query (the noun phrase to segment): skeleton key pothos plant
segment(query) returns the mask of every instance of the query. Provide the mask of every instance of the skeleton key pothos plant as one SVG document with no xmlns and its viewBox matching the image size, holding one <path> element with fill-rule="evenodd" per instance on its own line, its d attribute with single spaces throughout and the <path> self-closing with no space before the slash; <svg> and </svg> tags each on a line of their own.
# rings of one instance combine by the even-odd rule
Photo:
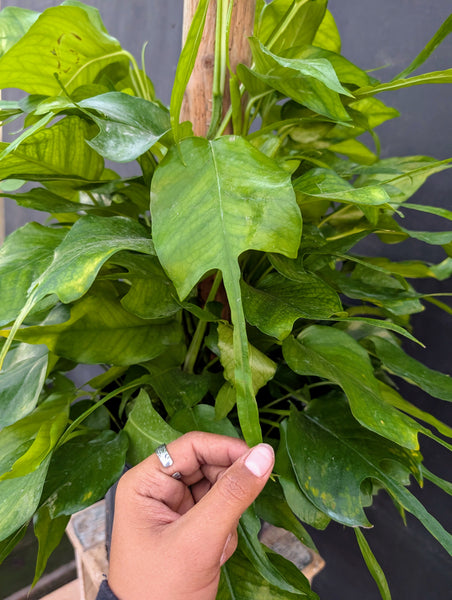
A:
<svg viewBox="0 0 452 600">
<path fill-rule="evenodd" d="M 448 168 L 452 162 L 419 155 L 381 159 L 376 128 L 399 114 L 380 99 L 380 93 L 421 84 L 452 83 L 452 69 L 419 75 L 414 73 L 452 29 L 450 17 L 410 65 L 391 81 L 381 82 L 340 55 L 340 36 L 325 0 L 257 0 L 251 64 L 228 71 L 227 43 L 232 1 L 217 0 L 217 26 L 216 69 L 228 75 L 231 102 L 222 115 L 223 87 L 215 88 L 213 119 L 207 137 L 193 136 L 190 122 L 179 122 L 182 100 L 199 45 L 209 1 L 200 0 L 179 61 L 169 109 L 158 100 L 145 69 L 105 29 L 97 10 L 74 0 L 40 13 L 11 6 L 0 12 L 0 87 L 23 90 L 20 101 L 1 101 L 1 120 L 21 129 L 13 141 L 1 143 L 0 176 L 5 197 L 50 215 L 45 225 L 31 222 L 10 234 L 0 252 L 0 318 L 2 329 L 0 390 L 0 556 L 2 560 L 19 541 L 32 520 L 39 544 L 36 580 L 62 536 L 70 515 L 103 497 L 128 462 L 132 465 L 184 432 L 196 429 L 243 437 L 251 446 L 264 439 L 277 449 L 274 478 L 239 524 L 239 549 L 224 567 L 218 598 L 318 598 L 296 567 L 258 542 L 260 519 L 288 529 L 310 547 L 314 545 L 303 524 L 323 530 L 331 519 L 354 528 L 359 546 L 385 600 L 391 597 L 387 583 L 367 543 L 364 530 L 371 525 L 364 511 L 380 488 L 387 491 L 400 513 L 411 512 L 450 553 L 452 537 L 407 488 L 428 479 L 450 494 L 451 485 L 429 471 L 420 454 L 420 433 L 450 449 L 451 428 L 401 396 L 396 385 L 400 378 L 445 401 L 452 401 L 452 379 L 417 362 L 402 346 L 406 340 L 416 341 L 409 319 L 431 301 L 450 312 L 446 304 L 415 290 L 416 278 L 447 279 L 452 272 L 452 232 L 409 231 L 400 218 L 412 210 L 451 220 L 452 212 L 409 201 L 428 176 Z M 356 245 L 368 236 L 399 244 L 411 238 L 444 247 L 444 260 L 437 265 L 409 258 L 395 263 L 385 256 L 362 256 Z M 78 389 L 67 374 L 79 364 L 101 365 L 101 373 Z M 136 172 L 124 178 L 115 172 L 114 163 L 133 162 Z"/>
</svg>

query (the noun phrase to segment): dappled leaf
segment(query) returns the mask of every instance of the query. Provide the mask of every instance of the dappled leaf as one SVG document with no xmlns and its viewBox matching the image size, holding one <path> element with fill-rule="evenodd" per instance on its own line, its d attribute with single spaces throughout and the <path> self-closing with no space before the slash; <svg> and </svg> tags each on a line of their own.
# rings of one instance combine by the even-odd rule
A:
<svg viewBox="0 0 452 600">
<path fill-rule="evenodd" d="M 8 355 L 3 368 L 0 372 L 0 429 L 11 424 L 25 416 L 35 408 L 46 377 L 48 360 L 48 350 L 43 346 L 31 346 L 24 344 L 14 347 Z"/>
<path fill-rule="evenodd" d="M 168 112 L 155 103 L 119 92 L 110 92 L 101 95 L 85 99 L 78 103 L 81 108 L 92 110 L 91 117 L 99 128 L 99 132 L 95 137 L 88 140 L 88 144 L 103 157 L 116 162 L 125 162 L 132 161 L 151 148 L 170 128 L 170 122 Z"/>
<path fill-rule="evenodd" d="M 290 256 L 296 255 L 301 231 L 301 217 L 295 202 L 289 175 L 272 160 L 266 157 L 242 139 L 226 136 L 210 142 L 200 138 L 189 138 L 183 141 L 178 148 L 170 151 L 158 168 L 153 179 L 151 206 L 154 242 L 160 261 L 174 283 L 182 300 L 209 269 L 221 269 L 231 309 L 231 317 L 234 325 L 235 375 L 240 420 L 246 439 L 253 444 L 261 439 L 249 365 L 248 348 L 239 281 L 240 271 L 237 261 L 239 255 L 247 249 L 267 250 L 277 245 L 279 252 Z M 244 169 L 248 177 L 243 178 Z"/>
<path fill-rule="evenodd" d="M 10 234 L 6 239 L 0 251 L 0 325 L 6 325 L 15 319 L 23 306 L 26 295 L 31 285 L 45 270 L 52 261 L 55 248 L 60 244 L 67 232 L 63 229 L 49 228 L 36 223 L 29 223 Z"/>
<path fill-rule="evenodd" d="M 283 354 L 290 368 L 300 375 L 316 375 L 341 386 L 346 394 L 354 417 L 365 427 L 391 440 L 408 448 L 415 449 L 419 447 L 417 435 L 422 428 L 414 421 L 385 403 L 381 396 L 377 380 L 374 375 L 369 356 L 362 346 L 346 333 L 332 327 L 315 325 L 304 329 L 297 339 L 290 337 L 285 340 L 283 346 Z"/>
<path fill-rule="evenodd" d="M 361 427 L 353 417 L 340 397 L 331 396 L 312 401 L 304 412 L 299 412 L 293 406 L 288 424 L 288 451 L 300 486 L 314 504 L 340 523 L 355 526 L 370 526 L 369 522 L 362 508 L 361 484 L 368 478 L 378 481 L 403 508 L 418 518 L 426 528 L 448 551 L 452 553 L 452 537 L 428 512 L 423 506 L 393 475 L 394 464 L 406 472 L 419 476 L 419 463 L 421 459 L 420 454 L 405 449 Z"/>
<path fill-rule="evenodd" d="M 31 94 L 57 95 L 62 91 L 54 73 L 69 92 L 84 84 L 92 83 L 101 70 L 111 64 L 115 64 L 118 78 L 127 71 L 128 60 L 121 52 L 120 44 L 92 22 L 85 10 L 76 6 L 59 6 L 46 9 L 23 36 L 0 58 L 0 88 L 19 88 Z M 21 68 L 16 68 L 19 63 Z"/>
<path fill-rule="evenodd" d="M 175 321 L 163 320 L 144 320 L 126 311 L 115 296 L 114 286 L 104 281 L 72 306 L 69 321 L 52 325 L 33 326 L 20 329 L 17 334 L 18 339 L 34 344 L 44 344 L 53 352 L 59 356 L 87 364 L 107 363 L 118 365 L 129 365 L 154 358 L 166 350 L 168 346 L 179 343 L 181 336 L 180 324 Z"/>
<path fill-rule="evenodd" d="M 322 319 L 330 317 L 334 314 L 342 311 L 342 305 L 336 292 L 319 278 L 312 274 L 300 272 L 296 281 L 287 279 L 276 273 L 272 273 L 260 281 L 256 287 L 250 286 L 243 282 L 242 287 L 245 315 L 248 322 L 256 326 L 265 333 L 281 340 L 289 335 L 296 320 L 300 318 L 311 319 Z"/>
</svg>

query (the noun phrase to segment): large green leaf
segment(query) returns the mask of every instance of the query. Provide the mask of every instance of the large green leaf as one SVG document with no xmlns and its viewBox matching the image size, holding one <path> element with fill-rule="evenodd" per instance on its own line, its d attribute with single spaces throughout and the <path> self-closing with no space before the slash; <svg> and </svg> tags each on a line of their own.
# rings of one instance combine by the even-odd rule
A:
<svg viewBox="0 0 452 600">
<path fill-rule="evenodd" d="M 44 181 L 48 182 L 62 180 L 69 182 L 73 186 L 80 185 L 87 181 L 98 180 L 104 168 L 103 159 L 85 143 L 85 139 L 88 134 L 88 124 L 75 116 L 70 116 L 57 122 L 51 127 L 38 131 L 29 137 L 15 150 L 0 161 L 0 179 L 21 179 L 29 181 Z M 0 149 L 4 150 L 8 148 L 8 143 L 0 143 Z"/>
<path fill-rule="evenodd" d="M 56 74 L 61 82 L 69 92 L 84 84 L 91 84 L 102 69 L 112 64 L 116 64 L 116 75 L 119 79 L 126 74 L 128 62 L 118 42 L 93 23 L 86 11 L 78 6 L 61 6 L 46 9 L 20 40 L 15 43 L 0 59 L 0 88 L 19 88 L 31 94 L 56 95 L 60 94 L 61 88 L 54 74 Z"/>
<path fill-rule="evenodd" d="M 261 526 L 260 520 L 255 513 L 253 505 L 242 514 L 238 528 L 238 534 L 242 551 L 255 566 L 259 572 L 261 576 L 273 586 L 277 588 L 293 594 L 303 590 L 285 578 L 283 574 L 273 565 L 265 551 L 265 548 L 258 539 L 258 534 L 260 530 Z"/>
<path fill-rule="evenodd" d="M 39 16 L 39 13 L 28 9 L 13 6 L 9 6 L 0 11 L 0 57 L 16 43 L 28 30 L 35 22 Z"/>
<path fill-rule="evenodd" d="M 378 381 L 375 377 L 369 356 L 359 343 L 346 333 L 332 327 L 314 325 L 303 330 L 297 339 L 290 337 L 284 341 L 283 352 L 285 359 L 292 370 L 301 375 L 313 375 L 321 377 L 341 386 L 348 398 L 353 415 L 363 426 L 389 439 L 408 448 L 415 449 L 419 447 L 417 436 L 422 427 L 408 417 L 387 404 L 381 396 Z"/>
<path fill-rule="evenodd" d="M 332 13 L 327 9 L 322 20 L 312 43 L 313 46 L 319 47 L 333 52 L 340 53 L 341 49 L 341 38 Z"/>
<path fill-rule="evenodd" d="M 312 401 L 304 412 L 298 412 L 293 406 L 288 425 L 288 450 L 299 484 L 313 503 L 340 523 L 352 526 L 370 526 L 369 522 L 362 508 L 364 498 L 361 491 L 361 484 L 367 479 L 375 480 L 384 486 L 397 503 L 420 520 L 429 532 L 452 554 L 452 537 L 410 492 L 397 480 L 402 472 L 419 475 L 420 454 L 407 450 L 359 426 L 349 411 L 345 402 L 336 396 L 331 396 Z"/>
<path fill-rule="evenodd" d="M 190 431 L 201 431 L 234 437 L 240 437 L 237 431 L 231 422 L 226 418 L 217 419 L 215 412 L 215 408 L 210 405 L 204 404 L 199 404 L 191 408 L 186 408 L 181 410 L 174 415 L 169 423 L 179 431 L 186 433 Z"/>
<path fill-rule="evenodd" d="M 314 542 L 309 534 L 292 511 L 284 496 L 283 492 L 279 484 L 269 479 L 264 489 L 255 501 L 255 508 L 258 515 L 263 521 L 291 532 L 294 535 L 306 546 L 317 552 Z"/>
<path fill-rule="evenodd" d="M 47 373 L 48 351 L 44 346 L 29 346 L 25 344 L 20 344 L 11 350 L 7 357 L 4 367 L 0 374 L 0 429 L 11 424 L 30 413 L 36 406 Z"/>
<path fill-rule="evenodd" d="M 269 559 L 283 571 L 292 584 L 298 586 L 299 592 L 294 594 L 270 584 L 261 574 L 257 568 L 255 561 L 249 559 L 243 552 L 240 542 L 238 549 L 222 568 L 221 578 L 217 595 L 217 600 L 302 600 L 307 598 L 311 600 L 318 600 L 318 596 L 309 589 L 309 584 L 296 567 L 292 570 L 287 564 L 281 565 L 274 554 Z"/>
<path fill-rule="evenodd" d="M 35 517 L 34 522 L 34 531 L 39 543 L 38 554 L 36 562 L 35 574 L 32 585 L 33 587 L 40 578 L 44 572 L 48 559 L 52 553 L 58 546 L 65 532 L 67 524 L 69 520 L 69 516 L 63 516 L 51 519 L 49 509 L 45 506 L 40 508 Z"/>
<path fill-rule="evenodd" d="M 331 520 L 329 516 L 317 508 L 308 498 L 298 484 L 287 449 L 287 419 L 281 423 L 280 430 L 281 437 L 276 456 L 275 470 L 278 474 L 278 479 L 288 505 L 299 520 L 321 530 L 325 529 Z"/>
<path fill-rule="evenodd" d="M 153 406 L 148 394 L 142 389 L 139 394 L 130 413 L 124 430 L 129 438 L 129 448 L 127 457 L 129 462 L 133 464 L 137 464 L 153 453 L 158 446 L 164 443 L 168 443 L 180 437 L 180 433 L 170 426 L 159 414 Z"/>
<path fill-rule="evenodd" d="M 167 111 L 155 103 L 120 92 L 110 92 L 101 95 L 85 99 L 78 103 L 80 107 L 97 112 L 91 113 L 91 117 L 100 129 L 99 133 L 88 141 L 89 145 L 105 158 L 117 162 L 123 162 L 132 161 L 151 148 L 170 128 L 170 119 Z"/>
<path fill-rule="evenodd" d="M 261 438 L 257 409 L 254 397 L 240 287 L 240 270 L 237 260 L 239 255 L 247 249 L 278 252 L 290 256 L 296 256 L 301 232 L 301 216 L 295 201 L 289 175 L 274 162 L 241 138 L 225 136 L 212 142 L 199 138 L 189 138 L 169 152 L 156 171 L 152 186 L 151 206 L 154 242 L 160 261 L 174 283 L 182 300 L 202 276 L 211 269 L 221 269 L 230 305 L 234 327 L 235 379 L 239 414 L 245 437 L 250 444 L 256 444 Z"/>
<path fill-rule="evenodd" d="M 151 384 L 170 417 L 176 412 L 183 409 L 192 407 L 199 403 L 207 393 L 209 388 L 209 380 L 207 374 L 198 374 L 188 373 L 182 370 L 179 366 L 163 369 L 150 365 L 146 365 L 151 374 L 150 379 Z"/>
<path fill-rule="evenodd" d="M 385 204 L 390 201 L 390 197 L 382 186 L 371 185 L 355 188 L 333 171 L 321 168 L 317 168 L 309 171 L 295 181 L 294 188 L 298 195 L 338 202 L 377 206 Z"/>
<path fill-rule="evenodd" d="M 127 249 L 148 254 L 154 254 L 153 246 L 146 229 L 134 220 L 121 217 L 109 218 L 86 216 L 77 221 L 55 252 L 52 262 L 30 289 L 28 298 L 12 329 L 8 342 L 4 345 L 0 359 L 1 364 L 17 329 L 31 309 L 38 301 L 51 294 L 56 294 L 62 302 L 69 303 L 81 297 L 93 283 L 101 267 L 109 257 L 121 250 Z M 38 343 L 35 336 L 38 332 L 28 332 L 28 339 L 33 339 L 33 343 Z M 98 315 L 93 315 L 93 322 L 101 323 Z M 79 306 L 78 312 L 79 318 L 84 312 Z M 106 318 L 106 329 L 108 329 L 108 318 Z M 111 330 L 114 324 L 110 323 Z"/>
<path fill-rule="evenodd" d="M 350 92 L 341 85 L 330 62 L 326 58 L 312 59 L 291 59 L 275 55 L 254 38 L 250 38 L 250 43 L 255 63 L 254 75 L 269 86 L 315 112 L 336 121 L 343 122 L 350 121 L 350 117 L 342 104 L 339 94 L 350 96 Z"/>
<path fill-rule="evenodd" d="M 126 275 L 122 273 L 118 275 L 119 280 L 125 279 L 130 284 L 130 288 L 121 301 L 125 309 L 138 316 L 149 319 L 171 316 L 181 310 L 181 304 L 177 297 L 177 292 L 155 256 L 143 256 L 123 252 L 112 257 L 110 262 L 126 269 Z"/>
<path fill-rule="evenodd" d="M 17 334 L 18 339 L 34 344 L 44 344 L 53 352 L 59 356 L 87 364 L 112 364 L 125 366 L 152 359 L 159 355 L 172 345 L 180 342 L 182 334 L 180 324 L 175 321 L 163 320 L 144 320 L 126 311 L 120 303 L 114 287 L 109 282 L 102 282 L 72 306 L 70 320 L 53 325 L 40 325 L 20 329 Z"/>
<path fill-rule="evenodd" d="M 255 29 L 255 35 L 262 43 L 277 54 L 286 49 L 307 44 L 312 42 L 325 15 L 327 4 L 326 0 L 311 2 L 307 0 L 274 0 L 264 7 L 257 16 L 257 21 Z"/>
<path fill-rule="evenodd" d="M 0 482 L 10 479 L 20 478 L 37 469 L 45 461 L 56 445 L 67 423 L 69 408 L 69 402 L 73 399 L 69 396 L 57 396 L 51 397 L 41 404 L 26 416 L 5 428 L 0 433 L 0 451 L 1 455 L 0 470 Z"/>
<path fill-rule="evenodd" d="M 4 540 L 10 536 L 31 519 L 38 506 L 42 491 L 50 458 L 48 456 L 37 469 L 24 476 L 12 479 L 0 481 L 0 540 Z"/>
<path fill-rule="evenodd" d="M 431 395 L 444 400 L 452 401 L 452 378 L 448 375 L 429 368 L 407 354 L 403 351 L 401 347 L 381 337 L 375 336 L 371 336 L 364 341 L 366 346 L 370 341 L 370 347 L 388 370 L 392 373 L 416 385 Z"/>
<path fill-rule="evenodd" d="M 0 481 L 0 541 L 15 533 L 21 526 L 29 521 L 38 506 L 50 460 L 50 453 L 54 448 L 67 421 L 69 403 L 71 398 L 55 397 L 47 400 L 37 407 L 32 413 L 13 424 L 3 429 L 0 433 L 0 474 L 3 474 Z"/>
<path fill-rule="evenodd" d="M 260 281 L 256 287 L 252 287 L 243 282 L 242 287 L 245 315 L 248 322 L 256 326 L 266 334 L 282 340 L 290 334 L 294 323 L 298 318 L 313 319 L 322 319 L 327 318 L 343 310 L 339 297 L 336 292 L 319 278 L 312 274 L 300 272 L 297 281 L 290 280 L 276 273 L 272 273 Z"/>
<path fill-rule="evenodd" d="M 50 518 L 54 519 L 72 514 L 89 506 L 102 498 L 108 490 L 119 478 L 123 471 L 127 446 L 127 436 L 123 433 L 116 434 L 111 431 L 93 431 L 76 437 L 68 441 L 56 450 L 53 455 L 50 463 L 41 499 L 41 505 L 47 507 Z"/>
<path fill-rule="evenodd" d="M 44 271 L 52 261 L 54 251 L 66 234 L 66 230 L 46 227 L 36 223 L 28 223 L 8 236 L 0 250 L 0 324 L 5 325 L 14 320 L 17 316 L 24 304 L 24 299 L 31 285 Z"/>
</svg>

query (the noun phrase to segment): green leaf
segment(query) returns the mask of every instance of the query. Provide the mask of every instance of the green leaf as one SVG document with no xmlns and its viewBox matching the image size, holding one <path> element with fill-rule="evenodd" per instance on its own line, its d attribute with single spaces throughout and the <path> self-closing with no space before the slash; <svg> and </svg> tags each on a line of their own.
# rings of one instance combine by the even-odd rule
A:
<svg viewBox="0 0 452 600">
<path fill-rule="evenodd" d="M 339 94 L 350 96 L 350 92 L 341 85 L 331 64 L 327 59 L 291 59 L 275 55 L 266 48 L 256 38 L 251 38 L 250 43 L 255 63 L 254 75 L 269 86 L 319 114 L 327 117 L 335 121 L 344 122 L 350 121 L 350 117 L 342 104 Z"/>
<path fill-rule="evenodd" d="M 429 368 L 407 354 L 396 344 L 377 336 L 371 336 L 365 340 L 370 343 L 372 348 L 387 370 L 392 373 L 419 387 L 431 395 L 443 400 L 452 401 L 452 378 L 448 375 Z"/>
<path fill-rule="evenodd" d="M 39 468 L 55 447 L 66 426 L 69 412 L 69 403 L 73 398 L 63 395 L 55 395 L 42 403 L 29 414 L 16 422 L 2 429 L 0 433 L 0 450 L 1 454 L 0 465 L 0 483 L 5 480 L 23 477 Z"/>
<path fill-rule="evenodd" d="M 362 87 L 354 92 L 355 96 L 359 98 L 371 96 L 383 92 L 407 88 L 418 85 L 431 84 L 437 84 L 452 83 L 452 69 L 446 69 L 446 70 L 431 72 L 409 78 L 393 80 L 387 83 L 383 83 L 378 85 Z"/>
<path fill-rule="evenodd" d="M 170 117 L 171 125 L 176 141 L 180 140 L 180 129 L 179 120 L 184 94 L 194 67 L 204 28 L 208 8 L 209 4 L 209 0 L 200 0 L 198 4 L 189 29 L 184 46 L 181 52 L 177 66 L 172 91 L 170 103 Z"/>
<path fill-rule="evenodd" d="M 158 446 L 164 443 L 168 443 L 178 438 L 181 434 L 170 426 L 159 414 L 155 409 L 147 393 L 142 389 L 139 394 L 130 413 L 124 430 L 129 438 L 129 448 L 127 456 L 128 461 L 134 465 L 139 463 L 153 453 Z"/>
<path fill-rule="evenodd" d="M 56 519 L 70 515 L 91 505 L 95 502 L 103 498 L 108 489 L 117 481 L 123 472 L 127 447 L 127 436 L 122 432 L 116 434 L 111 431 L 93 431 L 71 439 L 58 448 L 52 456 L 41 499 L 41 505 L 47 508 L 50 519 Z"/>
<path fill-rule="evenodd" d="M 372 552 L 363 534 L 359 528 L 355 526 L 354 530 L 361 552 L 368 568 L 378 587 L 383 600 L 391 600 L 391 596 L 385 575 Z"/>
<path fill-rule="evenodd" d="M 364 205 L 378 206 L 390 202 L 390 197 L 382 186 L 369 186 L 355 188 L 333 171 L 321 168 L 317 168 L 309 171 L 300 177 L 295 181 L 294 188 L 297 194 L 332 201 Z"/>
<path fill-rule="evenodd" d="M 263 578 L 254 561 L 250 560 L 243 552 L 240 542 L 239 546 L 231 558 L 223 565 L 221 575 L 217 596 L 217 600 L 300 600 L 306 598 L 310 600 L 318 600 L 318 596 L 313 592 L 309 590 L 309 585 L 302 575 L 298 570 L 296 582 L 294 581 L 300 590 L 295 595 L 270 584 L 267 580 Z M 293 575 L 292 571 L 285 576 L 288 578 Z"/>
<path fill-rule="evenodd" d="M 66 527 L 69 521 L 69 516 L 63 516 L 53 519 L 51 517 L 48 508 L 45 506 L 40 508 L 35 517 L 34 524 L 34 531 L 39 543 L 38 553 L 32 586 L 33 588 L 43 574 L 50 556 L 58 546 L 65 532 Z"/>
<path fill-rule="evenodd" d="M 341 50 L 341 40 L 339 32 L 332 13 L 328 10 L 326 10 L 322 21 L 319 26 L 319 27 L 311 44 L 315 47 L 319 47 L 339 54 Z"/>
<path fill-rule="evenodd" d="M 239 438 L 239 434 L 231 422 L 226 418 L 217 419 L 214 407 L 206 404 L 199 404 L 191 408 L 185 408 L 176 413 L 169 423 L 183 433 L 191 431 L 201 431 Z"/>
<path fill-rule="evenodd" d="M 300 590 L 289 582 L 271 562 L 263 546 L 258 539 L 258 535 L 261 526 L 259 518 L 255 515 L 253 505 L 244 512 L 240 520 L 238 528 L 238 534 L 241 545 L 242 551 L 253 564 L 263 578 L 276 588 L 283 590 L 292 594 L 296 594 Z"/>
<path fill-rule="evenodd" d="M 121 280 L 125 279 L 130 285 L 130 289 L 121 300 L 121 303 L 126 310 L 142 318 L 153 319 L 173 315 L 181 310 L 181 305 L 177 297 L 177 292 L 165 273 L 156 257 L 152 256 L 144 256 L 121 253 L 115 256 L 110 260 L 111 264 L 118 265 L 126 269 L 128 273 L 117 275 Z"/>
<path fill-rule="evenodd" d="M 0 11 L 0 57 L 4 55 L 29 29 L 35 22 L 39 16 L 39 13 L 28 9 L 13 6 L 9 6 Z"/>
<path fill-rule="evenodd" d="M 284 493 L 284 496 L 290 508 L 299 520 L 321 530 L 325 529 L 330 521 L 330 517 L 316 507 L 307 497 L 298 484 L 296 476 L 292 467 L 287 448 L 287 419 L 280 424 L 280 433 L 281 437 L 276 456 L 275 470 L 278 474 L 278 480 Z"/>
<path fill-rule="evenodd" d="M 127 73 L 128 61 L 118 42 L 93 23 L 85 10 L 77 6 L 58 6 L 45 10 L 23 36 L 0 58 L 0 88 L 19 88 L 31 94 L 39 94 L 53 96 L 60 94 L 61 88 L 54 74 L 56 74 L 69 93 L 81 85 L 93 83 L 97 75 L 107 66 L 115 64 L 117 81 Z M 16 68 L 19 63 L 21 68 Z"/>
<path fill-rule="evenodd" d="M 151 201 L 151 210 L 153 222 L 153 238 L 160 261 L 174 283 L 182 300 L 204 274 L 212 269 L 221 269 L 231 309 L 232 321 L 234 325 L 235 375 L 240 421 L 247 441 L 253 445 L 261 439 L 257 408 L 254 400 L 240 287 L 240 270 L 237 260 L 239 255 L 247 249 L 274 250 L 289 256 L 296 256 L 301 232 L 301 216 L 295 201 L 289 174 L 282 170 L 276 163 L 259 152 L 243 139 L 226 136 L 210 142 L 201 138 L 189 138 L 183 141 L 177 149 L 172 149 L 159 166 L 153 179 Z M 244 169 L 248 178 L 243 178 Z"/>
<path fill-rule="evenodd" d="M 260 41 L 274 52 L 278 53 L 291 47 L 304 45 L 312 42 L 321 23 L 326 13 L 326 0 L 312 2 L 305 0 L 274 0 L 265 6 L 259 14 L 255 34 Z"/>
<path fill-rule="evenodd" d="M 264 333 L 282 340 L 289 335 L 296 320 L 300 318 L 311 319 L 322 319 L 327 318 L 343 310 L 339 297 L 336 292 L 319 278 L 312 274 L 300 272 L 297 281 L 289 280 L 276 273 L 272 273 L 260 281 L 256 287 L 251 287 L 242 281 L 242 290 L 245 314 L 247 321 L 256 326 Z"/>
<path fill-rule="evenodd" d="M 251 371 L 253 390 L 255 394 L 272 379 L 276 371 L 276 364 L 266 355 L 250 344 L 248 344 L 249 363 Z M 220 360 L 224 370 L 224 377 L 230 384 L 236 388 L 236 382 L 234 343 L 234 336 L 233 329 L 229 326 L 223 323 L 218 323 L 218 347 L 220 351 Z M 216 405 L 217 413 L 217 419 L 226 416 L 227 412 L 221 411 Z"/>
<path fill-rule="evenodd" d="M 25 344 L 20 344 L 12 349 L 8 355 L 3 369 L 0 373 L 0 429 L 9 425 L 27 415 L 35 408 L 46 377 L 48 360 L 48 353 L 47 348 L 40 346 L 31 347 Z"/>
<path fill-rule="evenodd" d="M 95 137 L 88 140 L 88 144 L 103 157 L 116 162 L 125 162 L 132 161 L 151 148 L 170 128 L 170 122 L 168 112 L 155 103 L 120 92 L 110 92 L 98 96 L 85 99 L 78 103 L 80 107 L 96 111 L 99 116 L 94 113 L 90 115 L 99 128 L 99 132 Z"/>
<path fill-rule="evenodd" d="M 90 210 L 96 210 L 96 206 L 81 203 L 69 200 L 44 188 L 33 188 L 32 190 L 22 193 L 1 193 L 5 198 L 9 198 L 13 200 L 20 206 L 50 213 L 75 213 L 81 210 L 89 211 Z"/>
<path fill-rule="evenodd" d="M 378 381 L 375 377 L 369 356 L 359 343 L 346 333 L 332 327 L 314 325 L 304 329 L 297 339 L 290 337 L 283 342 L 283 355 L 291 369 L 300 375 L 316 375 L 341 386 L 348 398 L 353 415 L 362 425 L 384 437 L 408 448 L 415 449 L 419 447 L 417 436 L 422 429 L 416 422 L 387 404 L 381 396 Z"/>
<path fill-rule="evenodd" d="M 0 542 L 0 566 L 6 558 L 11 552 L 18 543 L 22 540 L 26 533 L 28 527 L 28 523 L 25 523 L 22 527 Z"/>
<path fill-rule="evenodd" d="M 427 479 L 433 483 L 448 494 L 452 496 L 452 483 L 441 478 L 437 476 L 431 472 L 422 464 L 422 472 L 426 479 Z"/>
<path fill-rule="evenodd" d="M 15 319 L 23 306 L 26 295 L 31 285 L 44 271 L 52 261 L 54 251 L 66 234 L 66 230 L 46 227 L 36 223 L 29 223 L 10 234 L 6 239 L 0 251 L 0 325 L 6 325 Z"/>
<path fill-rule="evenodd" d="M 309 534 L 292 511 L 285 498 L 282 490 L 278 483 L 269 480 L 264 489 L 255 501 L 255 507 L 257 515 L 263 520 L 277 527 L 283 528 L 296 536 L 301 543 L 317 552 L 317 550 L 313 541 Z"/>
<path fill-rule="evenodd" d="M 420 454 L 405 449 L 361 427 L 353 418 L 344 401 L 337 397 L 331 396 L 312 401 L 304 412 L 300 413 L 293 406 L 288 425 L 288 450 L 299 484 L 313 503 L 340 523 L 352 526 L 370 526 L 362 508 L 363 498 L 360 486 L 368 477 L 382 484 L 401 507 L 412 513 L 443 546 L 448 552 L 452 554 L 452 537 L 410 492 L 398 480 L 401 472 L 419 474 Z"/>
<path fill-rule="evenodd" d="M 379 383 L 381 395 L 386 402 L 398 409 L 412 416 L 413 417 L 431 425 L 437 429 L 442 435 L 452 438 L 452 428 L 442 422 L 429 413 L 418 408 L 399 395 L 396 390 L 380 381 Z"/>
<path fill-rule="evenodd" d="M 29 137 L 15 150 L 0 161 L 0 179 L 23 179 L 29 181 L 41 181 L 54 182 L 60 180 L 66 181 L 75 186 L 85 182 L 99 179 L 104 167 L 102 158 L 93 150 L 88 147 L 84 139 L 88 134 L 88 125 L 77 117 L 71 116 L 56 122 L 52 127 L 40 130 Z M 7 143 L 0 143 L 0 149 L 4 150 L 9 147 Z"/>
<path fill-rule="evenodd" d="M 154 254 L 154 249 L 148 231 L 136 221 L 122 217 L 106 217 L 85 216 L 78 220 L 72 227 L 66 237 L 57 249 L 52 263 L 39 279 L 32 293 L 33 298 L 39 299 L 49 294 L 55 293 L 63 303 L 69 303 L 79 298 L 89 289 L 96 277 L 102 265 L 113 255 L 121 250 L 130 250 L 147 254 Z"/>
<path fill-rule="evenodd" d="M 162 370 L 157 367 L 153 367 L 150 365 L 147 367 L 151 374 L 149 379 L 154 390 L 163 404 L 169 416 L 180 410 L 193 407 L 201 401 L 207 393 L 209 388 L 209 380 L 207 375 L 201 374 L 186 373 L 178 367 Z"/>
<path fill-rule="evenodd" d="M 56 355 L 86 364 L 109 364 L 126 366 L 152 359 L 161 354 L 170 346 L 180 342 L 182 333 L 180 324 L 175 321 L 161 320 L 144 320 L 126 311 L 120 303 L 114 288 L 109 282 L 102 282 L 72 306 L 70 321 L 53 325 L 40 325 L 20 329 L 17 334 L 18 339 L 34 344 L 44 344 Z"/>
<path fill-rule="evenodd" d="M 448 35 L 452 33 L 452 14 L 448 16 L 448 17 L 425 47 L 415 59 L 411 62 L 409 66 L 400 73 L 394 77 L 395 80 L 401 80 L 414 71 L 425 62 Z"/>
<path fill-rule="evenodd" d="M 47 457 L 40 465 L 37 469 L 24 476 L 0 481 L 0 540 L 4 540 L 10 536 L 30 520 L 38 506 L 45 479 L 50 457 Z"/>
</svg>

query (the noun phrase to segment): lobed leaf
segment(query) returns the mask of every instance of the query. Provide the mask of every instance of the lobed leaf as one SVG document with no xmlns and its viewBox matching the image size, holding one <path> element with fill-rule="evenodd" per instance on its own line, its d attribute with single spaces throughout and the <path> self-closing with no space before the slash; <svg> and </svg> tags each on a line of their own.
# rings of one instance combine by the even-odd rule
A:
<svg viewBox="0 0 452 600">
<path fill-rule="evenodd" d="M 248 348 L 239 281 L 240 275 L 238 256 L 247 249 L 266 251 L 277 247 L 279 252 L 291 256 L 296 255 L 301 232 L 301 219 L 288 174 L 273 161 L 262 154 L 241 138 L 226 136 L 210 142 L 201 138 L 189 138 L 182 141 L 178 148 L 172 149 L 158 167 L 153 180 L 151 192 L 151 210 L 153 222 L 153 237 L 157 253 L 161 263 L 175 285 L 181 299 L 185 298 L 192 288 L 205 273 L 212 269 L 220 268 L 231 309 L 232 321 L 234 325 L 235 383 L 240 421 L 248 443 L 257 443 L 261 438 L 257 408 L 255 402 L 249 363 Z M 245 170 L 248 177 L 242 178 Z"/>
</svg>

